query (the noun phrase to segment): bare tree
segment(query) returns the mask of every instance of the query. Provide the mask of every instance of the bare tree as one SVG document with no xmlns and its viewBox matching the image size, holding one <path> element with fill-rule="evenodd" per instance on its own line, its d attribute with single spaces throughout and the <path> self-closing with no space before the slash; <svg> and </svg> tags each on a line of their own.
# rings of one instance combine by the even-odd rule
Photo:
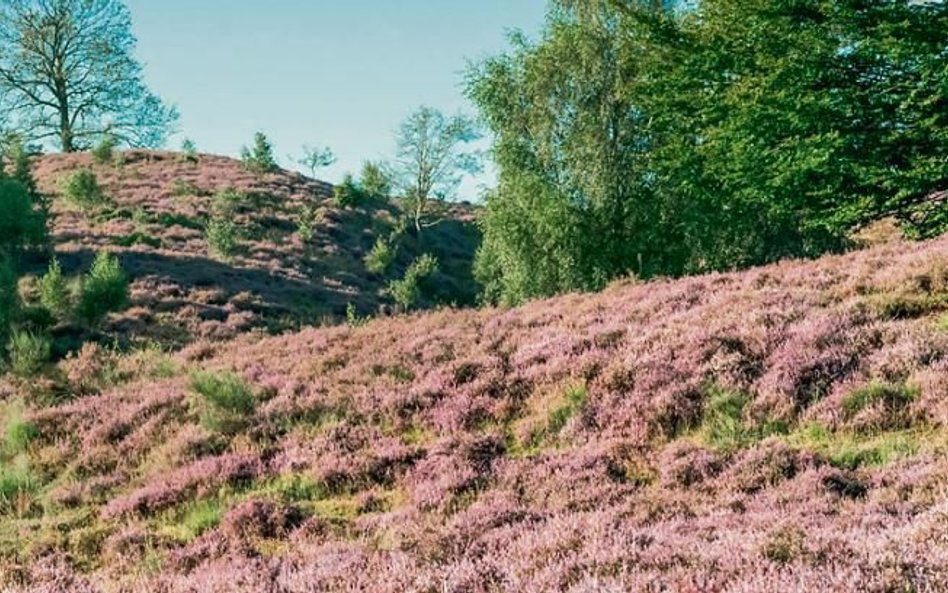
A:
<svg viewBox="0 0 948 593">
<path fill-rule="evenodd" d="M 132 33 L 129 11 L 120 0 L 3 0 L 0 4 L 0 99 L 4 108 L 11 112 L 14 125 L 27 136 L 39 141 L 56 139 L 65 153 L 90 146 L 105 134 L 129 146 L 156 147 L 164 143 L 178 118 L 178 113 L 149 91 L 143 82 L 142 65 L 132 57 L 136 41 Z"/>
<path fill-rule="evenodd" d="M 481 137 L 473 120 L 461 115 L 447 117 L 438 110 L 428 107 L 420 107 L 403 123 L 396 134 L 397 150 L 395 159 L 391 166 L 391 176 L 409 206 L 416 230 L 420 232 L 425 225 L 424 219 L 432 199 L 446 200 L 455 192 L 464 174 L 474 174 L 481 171 L 481 161 L 479 152 L 463 150 L 464 146 Z"/>
</svg>

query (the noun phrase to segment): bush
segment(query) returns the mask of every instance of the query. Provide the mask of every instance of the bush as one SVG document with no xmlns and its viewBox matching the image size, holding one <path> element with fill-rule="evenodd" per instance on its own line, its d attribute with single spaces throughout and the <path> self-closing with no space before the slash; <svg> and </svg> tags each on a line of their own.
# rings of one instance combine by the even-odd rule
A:
<svg viewBox="0 0 948 593">
<path fill-rule="evenodd" d="M 46 242 L 46 218 L 45 213 L 39 206 L 27 187 L 13 179 L 0 176 L 0 257 L 11 256 L 22 249 L 29 247 L 40 246 Z"/>
<path fill-rule="evenodd" d="M 235 223 L 230 219 L 219 216 L 213 216 L 208 222 L 205 228 L 205 235 L 210 251 L 220 257 L 225 258 L 229 258 L 235 253 L 237 245 L 237 228 Z"/>
<path fill-rule="evenodd" d="M 199 162 L 199 157 L 195 143 L 191 140 L 186 138 L 182 141 L 180 160 L 184 162 L 197 163 Z"/>
<path fill-rule="evenodd" d="M 17 279 L 10 264 L 0 258 L 0 344 L 6 344 L 9 334 L 11 324 L 19 306 L 19 296 L 17 288 Z"/>
<path fill-rule="evenodd" d="M 54 258 L 39 283 L 40 303 L 56 320 L 61 321 L 68 319 L 71 311 L 71 300 L 69 290 L 59 262 Z"/>
<path fill-rule="evenodd" d="M 4 427 L 4 446 L 8 454 L 16 454 L 24 452 L 29 446 L 39 435 L 39 430 L 36 425 L 23 419 L 22 404 L 10 406 L 6 411 L 6 419 Z"/>
<path fill-rule="evenodd" d="M 312 205 L 305 204 L 301 207 L 297 227 L 297 233 L 300 239 L 304 243 L 309 243 L 314 237 L 316 219 L 317 217 L 316 212 Z"/>
<path fill-rule="evenodd" d="M 387 291 L 403 310 L 408 310 L 417 304 L 421 297 L 423 281 L 433 275 L 438 270 L 438 259 L 430 254 L 426 254 L 414 260 L 407 270 L 403 278 L 390 282 Z"/>
<path fill-rule="evenodd" d="M 396 249 L 392 247 L 389 241 L 380 237 L 375 243 L 371 251 L 365 256 L 364 260 L 367 270 L 373 273 L 384 275 L 394 261 L 396 254 Z"/>
<path fill-rule="evenodd" d="M 68 201 L 84 211 L 92 210 L 107 205 L 109 201 L 99 184 L 96 174 L 89 169 L 83 168 L 71 174 L 66 180 L 63 186 L 63 194 Z"/>
<path fill-rule="evenodd" d="M 254 395 L 251 389 L 240 377 L 233 373 L 196 372 L 191 376 L 190 389 L 201 398 L 196 402 L 199 410 L 201 425 L 210 430 L 225 433 L 232 433 L 240 430 L 244 425 L 247 417 L 253 414 L 255 407 Z"/>
<path fill-rule="evenodd" d="M 269 173 L 277 171 L 279 167 L 273 154 L 273 148 L 271 143 L 267 137 L 261 132 L 257 132 L 255 136 L 253 149 L 243 148 L 241 153 L 241 157 L 245 167 L 252 172 L 260 174 Z"/>
<path fill-rule="evenodd" d="M 30 377 L 36 375 L 51 358 L 52 346 L 50 338 L 44 334 L 27 331 L 14 331 L 8 345 L 11 372 L 21 377 Z"/>
<path fill-rule="evenodd" d="M 116 146 L 116 141 L 114 137 L 110 135 L 106 135 L 101 140 L 91 151 L 92 157 L 94 162 L 101 165 L 107 164 L 113 162 L 114 150 Z"/>
<path fill-rule="evenodd" d="M 363 193 L 361 189 L 355 181 L 352 175 L 347 173 L 344 178 L 341 184 L 334 187 L 334 201 L 337 206 L 341 208 L 353 207 L 358 205 L 362 201 Z"/>
<path fill-rule="evenodd" d="M 359 183 L 364 194 L 369 197 L 376 199 L 386 199 L 390 197 L 392 190 L 392 181 L 390 175 L 386 173 L 382 166 L 370 161 L 366 161 L 363 166 Z"/>
<path fill-rule="evenodd" d="M 23 514 L 29 509 L 31 495 L 39 488 L 39 482 L 25 463 L 20 463 L 15 466 L 0 466 L 0 514 L 7 514 L 12 512 Z"/>
<path fill-rule="evenodd" d="M 97 256 L 88 274 L 82 279 L 78 304 L 76 313 L 81 320 L 91 325 L 100 321 L 109 313 L 119 310 L 126 305 L 129 295 L 129 283 L 117 257 L 103 250 Z"/>
</svg>

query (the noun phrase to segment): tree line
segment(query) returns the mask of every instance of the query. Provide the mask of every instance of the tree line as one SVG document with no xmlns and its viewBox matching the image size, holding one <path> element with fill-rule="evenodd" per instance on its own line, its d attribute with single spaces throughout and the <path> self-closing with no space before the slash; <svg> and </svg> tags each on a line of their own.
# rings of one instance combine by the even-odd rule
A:
<svg viewBox="0 0 948 593">
<path fill-rule="evenodd" d="M 944 1 L 872 0 L 705 0 L 683 3 L 631 0 L 555 0 L 537 41 L 514 33 L 509 51 L 476 64 L 467 74 L 467 90 L 494 137 L 493 156 L 499 169 L 499 185 L 486 197 L 482 246 L 475 265 L 488 302 L 512 303 L 565 291 L 598 289 L 614 277 L 678 275 L 733 268 L 845 249 L 853 231 L 881 218 L 893 217 L 908 235 L 927 238 L 945 230 L 948 210 L 936 196 L 948 187 L 948 6 Z"/>
</svg>

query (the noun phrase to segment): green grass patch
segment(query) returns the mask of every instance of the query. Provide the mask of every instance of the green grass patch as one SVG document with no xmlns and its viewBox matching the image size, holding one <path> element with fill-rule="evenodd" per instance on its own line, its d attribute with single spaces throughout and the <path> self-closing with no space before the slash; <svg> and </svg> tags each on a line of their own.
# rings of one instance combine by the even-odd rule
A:
<svg viewBox="0 0 948 593">
<path fill-rule="evenodd" d="M 195 400 L 199 411 L 201 425 L 210 430 L 223 433 L 235 433 L 245 426 L 247 418 L 252 415 L 255 409 L 255 397 L 252 389 L 243 379 L 231 372 L 213 373 L 200 371 L 193 374 L 190 381 L 190 389 L 198 396 Z"/>
<path fill-rule="evenodd" d="M 195 501 L 188 504 L 165 517 L 163 523 L 158 530 L 160 534 L 170 537 L 182 543 L 187 543 L 218 526 L 225 512 L 225 508 L 221 501 L 213 499 Z"/>
<path fill-rule="evenodd" d="M 25 457 L 21 457 L 13 462 L 0 464 L 0 515 L 11 514 L 22 517 L 29 513 L 34 503 L 34 497 L 40 486 L 39 480 L 32 472 Z"/>
<path fill-rule="evenodd" d="M 708 400 L 698 432 L 700 439 L 712 447 L 722 451 L 730 451 L 748 446 L 773 434 L 783 434 L 787 432 L 787 425 L 777 422 L 771 422 L 760 425 L 750 425 L 743 417 L 745 408 L 752 398 L 743 392 L 715 387 L 708 389 Z"/>
<path fill-rule="evenodd" d="M 847 469 L 856 469 L 860 467 L 879 467 L 916 455 L 925 445 L 933 443 L 932 431 L 919 429 L 887 432 L 870 435 L 865 435 L 847 431 L 833 431 L 821 424 L 809 424 L 784 437 L 787 443 L 794 447 L 823 455 L 834 466 Z"/>
<path fill-rule="evenodd" d="M 37 426 L 23 418 L 23 407 L 21 403 L 7 405 L 5 412 L 6 417 L 3 428 L 4 446 L 6 453 L 14 455 L 25 452 L 29 446 L 39 435 L 39 430 Z"/>
<path fill-rule="evenodd" d="M 854 415 L 870 406 L 881 403 L 888 409 L 899 409 L 909 404 L 919 396 L 919 389 L 903 385 L 898 385 L 886 383 L 873 383 L 864 387 L 855 390 L 845 396 L 842 402 L 843 411 L 849 415 Z"/>
</svg>

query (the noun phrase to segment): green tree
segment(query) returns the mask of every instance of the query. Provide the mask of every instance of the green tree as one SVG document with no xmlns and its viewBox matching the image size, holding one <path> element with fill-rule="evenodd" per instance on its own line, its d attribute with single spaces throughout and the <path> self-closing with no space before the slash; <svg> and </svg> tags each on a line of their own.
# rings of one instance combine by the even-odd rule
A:
<svg viewBox="0 0 948 593">
<path fill-rule="evenodd" d="M 299 164 L 310 170 L 312 179 L 315 179 L 319 170 L 326 167 L 330 166 L 336 162 L 336 157 L 332 150 L 328 147 L 318 148 L 303 146 L 303 157 L 299 160 Z"/>
<path fill-rule="evenodd" d="M 254 139 L 254 145 L 252 149 L 244 147 L 241 152 L 241 157 L 247 169 L 258 174 L 271 173 L 278 170 L 279 166 L 275 159 L 272 144 L 265 134 L 261 132 L 256 132 Z"/>
<path fill-rule="evenodd" d="M 166 105 L 144 85 L 141 65 L 134 57 L 136 40 L 132 33 L 129 11 L 121 0 L 5 0 L 0 6 L 0 93 L 7 99 L 6 106 L 14 115 L 14 121 L 27 135 L 38 140 L 56 137 L 63 152 L 70 152 L 90 145 L 96 139 L 107 133 L 129 146 L 157 147 L 163 144 L 178 118 L 177 110 Z"/>
<path fill-rule="evenodd" d="M 375 199 L 387 199 L 391 196 L 392 188 L 392 180 L 390 175 L 386 172 L 385 165 L 370 161 L 365 161 L 363 165 L 359 180 L 359 184 L 362 190 L 366 195 Z"/>
<path fill-rule="evenodd" d="M 108 313 L 120 310 L 127 303 L 129 296 L 129 285 L 128 278 L 122 269 L 118 258 L 106 251 L 101 251 L 97 255 L 88 273 L 83 277 L 76 312 L 79 318 L 90 325 L 94 325 L 104 318 Z"/>
<path fill-rule="evenodd" d="M 0 259 L 14 257 L 21 249 L 43 246 L 47 239 L 46 219 L 44 211 L 34 195 L 21 183 L 14 179 L 0 175 Z"/>
<path fill-rule="evenodd" d="M 425 220 L 432 200 L 445 200 L 453 195 L 465 174 L 472 174 L 481 171 L 479 153 L 464 149 L 467 145 L 481 137 L 473 120 L 462 115 L 450 117 L 431 107 L 421 107 L 409 116 L 402 124 L 396 134 L 397 152 L 390 171 L 394 186 L 401 194 L 407 205 L 416 230 L 420 232 L 426 224 Z"/>
</svg>

